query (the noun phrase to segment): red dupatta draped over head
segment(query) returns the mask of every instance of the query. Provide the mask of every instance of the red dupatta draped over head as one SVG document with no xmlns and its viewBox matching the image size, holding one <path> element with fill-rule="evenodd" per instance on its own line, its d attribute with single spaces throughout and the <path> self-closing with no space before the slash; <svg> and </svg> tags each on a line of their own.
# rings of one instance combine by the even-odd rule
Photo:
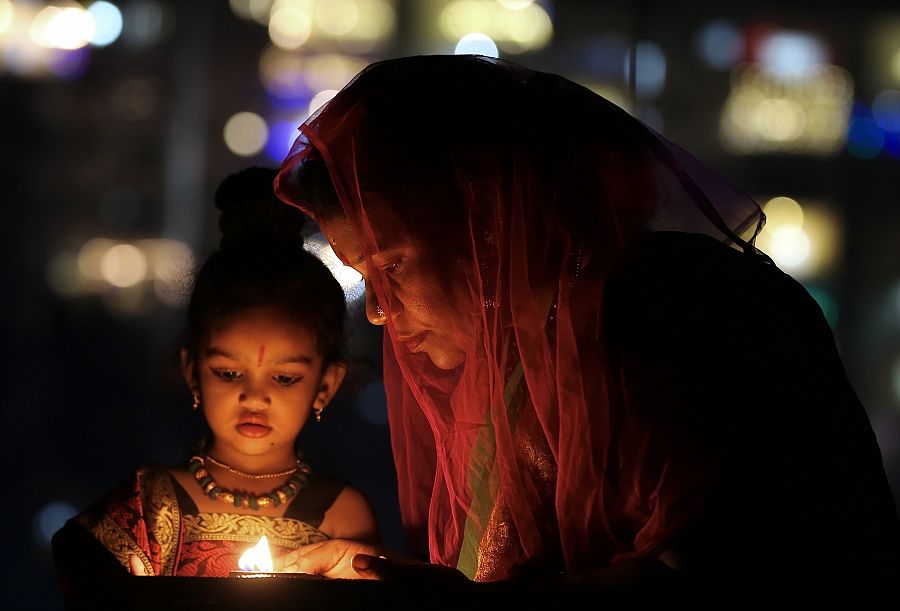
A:
<svg viewBox="0 0 900 611">
<path fill-rule="evenodd" d="M 609 365 L 604 345 L 603 284 L 630 244 L 644 231 L 661 228 L 707 233 L 748 252 L 763 220 L 758 206 L 680 149 L 602 97 L 562 77 L 479 56 L 419 56 L 373 63 L 299 128 L 301 132 L 276 181 L 278 195 L 325 223 L 335 214 L 348 223 L 361 254 L 370 298 L 386 315 L 384 376 L 403 518 L 412 547 L 428 545 L 431 561 L 459 568 L 476 580 L 493 580 L 540 570 L 579 571 L 626 558 L 659 553 L 661 545 L 697 508 L 672 501 L 683 482 L 670 474 L 666 460 L 652 455 L 650 436 L 629 417 L 629 399 Z M 306 198 L 307 167 L 324 163 L 340 204 L 338 213 L 319 210 Z"/>
</svg>

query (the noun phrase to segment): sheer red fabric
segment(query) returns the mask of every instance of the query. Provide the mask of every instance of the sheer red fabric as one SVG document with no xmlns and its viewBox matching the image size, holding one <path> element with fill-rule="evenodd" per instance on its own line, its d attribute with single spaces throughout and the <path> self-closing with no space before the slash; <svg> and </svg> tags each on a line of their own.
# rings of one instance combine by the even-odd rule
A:
<svg viewBox="0 0 900 611">
<path fill-rule="evenodd" d="M 604 286 L 631 246 L 649 228 L 703 232 L 750 254 L 763 219 L 758 206 L 698 161 L 602 97 L 566 79 L 494 59 L 475 56 L 423 56 L 371 64 L 306 123 L 275 184 L 281 198 L 316 216 L 291 186 L 308 159 L 323 159 L 346 217 L 361 244 L 371 289 L 387 316 L 384 374 L 402 514 L 410 542 L 435 562 L 458 567 L 475 580 L 493 580 L 536 571 L 577 571 L 659 552 L 698 512 L 716 467 L 715 455 L 699 454 L 705 440 L 689 437 L 671 441 L 671 429 L 653 421 L 610 360 L 605 338 Z M 440 367 L 408 337 L 409 298 L 425 296 L 464 359 Z M 426 275 L 436 285 L 409 296 L 410 285 Z M 404 254 L 399 262 L 384 257 L 398 250 Z"/>
</svg>

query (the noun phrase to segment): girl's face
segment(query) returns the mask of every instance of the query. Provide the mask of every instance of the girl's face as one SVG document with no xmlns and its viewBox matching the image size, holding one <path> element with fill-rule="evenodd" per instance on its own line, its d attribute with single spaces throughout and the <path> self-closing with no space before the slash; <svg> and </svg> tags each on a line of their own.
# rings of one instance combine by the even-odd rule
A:
<svg viewBox="0 0 900 611">
<path fill-rule="evenodd" d="M 182 353 L 186 379 L 191 387 L 199 387 L 204 413 L 213 437 L 210 452 L 220 460 L 258 470 L 282 468 L 292 462 L 295 454 L 294 443 L 313 408 L 324 408 L 338 389 L 346 371 L 342 364 L 333 364 L 323 369 L 321 356 L 313 333 L 278 308 L 256 307 L 245 311 L 212 327 L 205 343 L 199 347 L 196 362 L 189 362 L 187 352 Z"/>
</svg>

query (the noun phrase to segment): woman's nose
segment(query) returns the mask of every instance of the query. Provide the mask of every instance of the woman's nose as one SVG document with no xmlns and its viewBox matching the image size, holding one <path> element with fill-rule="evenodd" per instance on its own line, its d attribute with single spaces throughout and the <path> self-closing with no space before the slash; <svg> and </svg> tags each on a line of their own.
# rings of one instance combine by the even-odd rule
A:
<svg viewBox="0 0 900 611">
<path fill-rule="evenodd" d="M 366 311 L 367 317 L 370 323 L 377 326 L 383 326 L 386 322 L 386 316 L 384 310 L 378 302 L 377 297 L 367 282 L 366 285 Z"/>
</svg>

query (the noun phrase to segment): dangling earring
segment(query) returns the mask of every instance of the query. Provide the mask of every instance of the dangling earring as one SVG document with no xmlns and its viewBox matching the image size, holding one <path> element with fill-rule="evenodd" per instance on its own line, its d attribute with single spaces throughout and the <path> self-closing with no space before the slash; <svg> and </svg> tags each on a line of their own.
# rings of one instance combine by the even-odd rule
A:
<svg viewBox="0 0 900 611">
<path fill-rule="evenodd" d="M 199 391 L 195 389 L 192 392 L 193 398 L 193 402 L 192 407 L 193 411 L 198 411 L 201 401 Z"/>
<path fill-rule="evenodd" d="M 323 408 L 319 407 L 315 407 L 314 409 L 315 417 L 317 423 L 320 423 L 322 419 L 322 414 Z"/>
</svg>

